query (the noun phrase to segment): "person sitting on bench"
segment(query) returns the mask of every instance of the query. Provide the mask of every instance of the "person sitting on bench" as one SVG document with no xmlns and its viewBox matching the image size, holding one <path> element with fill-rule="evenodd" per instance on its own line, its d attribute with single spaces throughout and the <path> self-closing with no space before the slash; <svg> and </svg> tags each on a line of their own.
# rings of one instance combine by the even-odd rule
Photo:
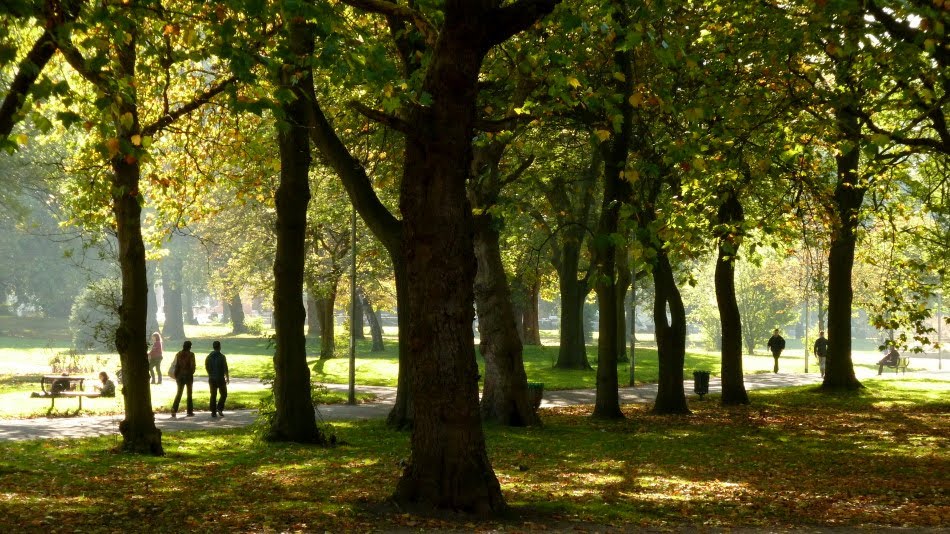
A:
<svg viewBox="0 0 950 534">
<path fill-rule="evenodd" d="M 885 366 L 892 367 L 896 367 L 900 360 L 900 355 L 898 351 L 893 347 L 891 347 L 889 352 L 878 362 L 879 368 L 879 375 L 881 375 Z"/>
<path fill-rule="evenodd" d="M 100 391 L 102 397 L 115 397 L 116 392 L 115 389 L 115 385 L 106 372 L 99 372 L 99 378 L 101 382 L 102 386 L 95 386 L 96 390 Z"/>
</svg>

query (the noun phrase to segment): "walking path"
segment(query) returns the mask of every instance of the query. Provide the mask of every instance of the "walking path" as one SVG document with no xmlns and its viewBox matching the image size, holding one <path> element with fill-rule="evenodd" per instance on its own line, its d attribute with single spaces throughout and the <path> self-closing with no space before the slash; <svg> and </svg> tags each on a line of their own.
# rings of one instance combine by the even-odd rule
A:
<svg viewBox="0 0 950 534">
<path fill-rule="evenodd" d="M 41 418 L 14 420 L 0 420 L 0 441 L 86 437 L 117 434 L 122 415 L 105 416 Z M 376 400 L 371 403 L 352 406 L 343 404 L 331 405 L 322 405 L 317 408 L 318 421 L 382 419 L 386 417 L 392 407 L 395 397 L 395 387 L 359 386 L 358 392 L 376 394 Z M 258 415 L 256 410 L 227 411 L 223 418 L 211 418 L 209 412 L 196 412 L 195 417 L 180 417 L 174 420 L 167 414 L 156 414 L 156 426 L 164 432 L 242 427 L 252 424 Z M 820 383 L 821 378 L 817 373 L 807 374 L 781 373 L 745 375 L 746 390 L 785 387 Z M 541 407 L 553 407 L 595 403 L 595 390 L 557 390 L 544 392 Z M 656 398 L 657 384 L 648 384 L 643 386 L 620 388 L 621 403 L 651 402 Z M 936 378 L 950 381 L 950 371 L 921 371 L 898 375 L 892 372 L 885 373 L 881 378 Z M 721 392 L 721 381 L 716 377 L 710 377 L 710 393 Z M 869 378 L 877 374 L 865 369 L 858 369 L 859 379 Z M 692 391 L 692 380 L 686 380 L 685 387 L 690 398 L 695 400 L 696 396 Z M 328 384 L 329 389 L 346 391 L 346 385 Z"/>
</svg>

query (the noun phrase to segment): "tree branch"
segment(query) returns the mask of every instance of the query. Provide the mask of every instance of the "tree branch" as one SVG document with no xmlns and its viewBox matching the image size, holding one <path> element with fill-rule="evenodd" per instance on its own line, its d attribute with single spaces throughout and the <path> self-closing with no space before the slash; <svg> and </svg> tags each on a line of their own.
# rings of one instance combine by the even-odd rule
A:
<svg viewBox="0 0 950 534">
<path fill-rule="evenodd" d="M 438 36 L 438 31 L 432 24 L 422 13 L 410 7 L 396 4 L 387 0 L 342 0 L 345 4 L 370 12 L 405 20 L 410 21 L 424 37 L 426 42 L 429 46 L 433 46 L 437 40 Z"/>
<path fill-rule="evenodd" d="M 5 139 L 10 133 L 15 123 L 14 117 L 21 109 L 31 88 L 46 65 L 55 53 L 57 48 L 54 37 L 48 28 L 37 40 L 28 54 L 19 64 L 17 73 L 10 85 L 10 89 L 0 106 L 0 140 Z"/>
<path fill-rule="evenodd" d="M 514 3 L 505 7 L 497 8 L 488 14 L 487 19 L 491 26 L 487 34 L 487 44 L 490 48 L 507 40 L 514 35 L 529 28 L 536 22 L 546 15 L 550 13 L 561 0 L 519 0 Z"/>
<path fill-rule="evenodd" d="M 364 116 L 372 120 L 380 123 L 392 129 L 408 135 L 410 132 L 410 126 L 402 119 L 398 117 L 370 107 L 365 105 L 358 101 L 351 101 L 349 106 Z"/>
<path fill-rule="evenodd" d="M 485 132 L 498 132 L 512 129 L 519 124 L 536 119 L 533 115 L 527 114 L 510 116 L 499 119 L 476 119 L 475 125 L 475 129 Z"/>
<path fill-rule="evenodd" d="M 224 91 L 237 80 L 237 76 L 231 76 L 215 85 L 203 93 L 195 97 L 193 100 L 171 112 L 164 115 L 154 122 L 142 128 L 142 135 L 153 135 L 164 128 L 168 126 L 178 119 L 206 104 L 213 98 Z"/>
</svg>

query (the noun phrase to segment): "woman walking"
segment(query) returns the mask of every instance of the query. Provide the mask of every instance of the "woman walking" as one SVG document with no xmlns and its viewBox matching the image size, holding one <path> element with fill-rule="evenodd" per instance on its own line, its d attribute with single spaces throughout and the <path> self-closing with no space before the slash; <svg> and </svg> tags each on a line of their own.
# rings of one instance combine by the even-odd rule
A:
<svg viewBox="0 0 950 534">
<path fill-rule="evenodd" d="M 158 332 L 154 332 L 152 335 L 152 346 L 148 353 L 149 372 L 151 379 L 151 384 L 161 384 L 162 382 L 161 362 L 163 358 L 162 338 Z"/>
</svg>

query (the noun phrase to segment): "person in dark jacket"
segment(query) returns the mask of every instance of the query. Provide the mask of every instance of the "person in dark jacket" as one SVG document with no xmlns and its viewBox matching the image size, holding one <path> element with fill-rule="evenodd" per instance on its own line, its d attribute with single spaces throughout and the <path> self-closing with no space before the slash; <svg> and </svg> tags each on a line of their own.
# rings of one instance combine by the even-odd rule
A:
<svg viewBox="0 0 950 534">
<path fill-rule="evenodd" d="M 779 334 L 779 329 L 775 329 L 772 335 L 767 342 L 767 346 L 773 354 L 774 364 L 773 372 L 778 373 L 778 361 L 782 351 L 784 350 L 786 344 L 784 338 Z"/>
<path fill-rule="evenodd" d="M 828 347 L 828 341 L 824 335 L 824 330 L 820 331 L 818 339 L 815 340 L 814 347 L 814 353 L 818 359 L 820 370 L 822 378 L 825 374 L 826 362 Z"/>
<path fill-rule="evenodd" d="M 174 366 L 175 372 L 174 377 L 177 387 L 177 392 L 172 406 L 171 417 L 175 418 L 179 407 L 182 395 L 184 389 L 187 388 L 186 409 L 187 407 L 187 417 L 194 416 L 192 390 L 193 392 L 193 379 L 196 368 L 196 361 L 195 354 L 191 351 L 192 341 L 184 341 L 183 345 L 183 349 L 176 354 Z"/>
<path fill-rule="evenodd" d="M 893 347 L 891 347 L 888 353 L 878 362 L 879 368 L 879 375 L 883 374 L 883 369 L 885 366 L 892 367 L 896 367 L 900 360 L 900 355 L 898 351 Z"/>
<path fill-rule="evenodd" d="M 229 372 L 226 357 L 220 352 L 221 346 L 220 341 L 213 341 L 213 351 L 206 357 L 205 366 L 208 375 L 211 394 L 210 405 L 211 413 L 211 417 L 223 416 L 223 410 L 227 394 L 227 385 L 229 382 Z M 220 391 L 220 399 L 217 398 Z"/>
</svg>

